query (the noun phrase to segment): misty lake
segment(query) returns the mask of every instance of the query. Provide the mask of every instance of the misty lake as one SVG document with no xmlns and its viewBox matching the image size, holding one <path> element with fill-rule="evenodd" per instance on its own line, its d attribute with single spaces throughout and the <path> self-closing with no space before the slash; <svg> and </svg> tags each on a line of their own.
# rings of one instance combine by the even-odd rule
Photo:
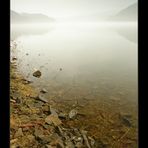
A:
<svg viewBox="0 0 148 148">
<path fill-rule="evenodd" d="M 13 40 L 18 44 L 15 53 L 18 59 L 18 69 L 24 77 L 33 81 L 32 85 L 36 86 L 39 91 L 43 88 L 48 89 L 47 97 L 59 100 L 78 100 L 86 97 L 91 100 L 104 99 L 126 100 L 134 102 L 137 102 L 137 66 L 138 68 L 137 59 L 137 24 L 135 23 L 71 23 L 53 23 L 55 24 L 37 25 L 31 25 L 27 24 L 21 25 L 11 25 L 11 40 Z M 39 78 L 33 77 L 33 72 L 38 69 L 42 72 L 42 76 Z"/>
</svg>

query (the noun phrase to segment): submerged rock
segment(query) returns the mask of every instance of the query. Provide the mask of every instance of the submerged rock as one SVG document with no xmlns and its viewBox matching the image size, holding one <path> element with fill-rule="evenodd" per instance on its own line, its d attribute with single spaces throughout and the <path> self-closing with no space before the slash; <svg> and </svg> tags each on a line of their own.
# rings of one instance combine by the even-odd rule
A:
<svg viewBox="0 0 148 148">
<path fill-rule="evenodd" d="M 77 114 L 78 113 L 77 110 L 74 109 L 69 112 L 69 117 L 70 119 L 74 118 Z"/>
<path fill-rule="evenodd" d="M 131 127 L 132 126 L 131 117 L 133 116 L 129 115 L 121 115 L 120 113 L 119 117 L 122 123 L 123 124 L 128 127 Z"/>
<path fill-rule="evenodd" d="M 40 92 L 45 93 L 49 92 L 47 90 L 43 88 Z"/>
<path fill-rule="evenodd" d="M 33 75 L 33 76 L 38 78 L 41 77 L 41 71 L 38 70 L 34 72 Z"/>
<path fill-rule="evenodd" d="M 42 95 L 38 95 L 36 98 L 36 100 L 39 100 L 45 103 L 48 103 L 48 100 L 44 97 Z"/>
</svg>

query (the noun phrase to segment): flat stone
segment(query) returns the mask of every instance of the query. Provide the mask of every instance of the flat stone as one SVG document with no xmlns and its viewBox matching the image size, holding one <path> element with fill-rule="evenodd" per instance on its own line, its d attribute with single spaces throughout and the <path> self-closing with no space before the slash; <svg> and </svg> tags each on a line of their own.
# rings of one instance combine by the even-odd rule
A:
<svg viewBox="0 0 148 148">
<path fill-rule="evenodd" d="M 43 88 L 40 92 L 45 93 L 49 92 L 47 90 Z"/>
<path fill-rule="evenodd" d="M 55 126 L 58 126 L 62 124 L 61 120 L 59 119 L 57 115 L 50 114 L 52 115 L 47 116 L 45 120 L 46 123 L 51 124 L 53 123 Z"/>
<path fill-rule="evenodd" d="M 48 101 L 44 96 L 40 95 L 39 94 L 36 98 L 36 99 L 41 101 L 45 103 L 48 103 Z"/>
</svg>

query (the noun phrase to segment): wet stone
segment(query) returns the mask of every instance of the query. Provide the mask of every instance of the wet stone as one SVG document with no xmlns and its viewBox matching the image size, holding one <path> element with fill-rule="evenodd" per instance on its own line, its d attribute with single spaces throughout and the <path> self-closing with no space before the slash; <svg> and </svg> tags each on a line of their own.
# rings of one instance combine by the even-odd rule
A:
<svg viewBox="0 0 148 148">
<path fill-rule="evenodd" d="M 48 91 L 47 90 L 43 88 L 40 92 L 43 93 L 47 93 Z"/>
<path fill-rule="evenodd" d="M 69 112 L 69 117 L 70 119 L 75 118 L 78 112 L 76 112 L 78 111 L 74 109 Z"/>
<path fill-rule="evenodd" d="M 33 75 L 35 77 L 40 78 L 41 76 L 41 71 L 38 70 L 34 72 Z"/>
<path fill-rule="evenodd" d="M 48 101 L 44 96 L 40 95 L 39 94 L 36 98 L 36 100 L 39 100 L 45 103 L 48 103 Z"/>
</svg>

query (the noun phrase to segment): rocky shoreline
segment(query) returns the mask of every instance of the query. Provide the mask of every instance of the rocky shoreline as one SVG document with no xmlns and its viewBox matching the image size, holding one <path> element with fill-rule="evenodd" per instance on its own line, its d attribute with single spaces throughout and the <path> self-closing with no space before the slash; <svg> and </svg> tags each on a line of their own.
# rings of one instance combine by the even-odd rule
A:
<svg viewBox="0 0 148 148">
<path fill-rule="evenodd" d="M 10 77 L 11 81 L 10 86 L 10 140 L 11 148 L 26 148 L 30 147 L 35 148 L 72 148 L 87 148 L 95 147 L 95 140 L 91 137 L 87 135 L 87 131 L 74 128 L 68 128 L 63 125 L 63 120 L 70 120 L 76 117 L 77 111 L 73 110 L 67 115 L 54 109 L 53 102 L 43 100 L 38 94 L 33 87 L 29 85 L 25 79 L 19 74 L 18 75 L 16 66 L 15 62 L 11 62 L 10 69 Z M 12 59 L 15 60 L 17 59 Z"/>
<path fill-rule="evenodd" d="M 118 99 L 112 99 L 105 102 L 101 102 L 97 103 L 92 100 L 86 100 L 86 104 L 84 105 L 76 103 L 72 105 L 66 104 L 59 104 L 53 100 L 49 100 L 45 98 L 43 94 L 48 92 L 44 89 L 39 92 L 31 85 L 31 81 L 24 79 L 21 75 L 17 70 L 17 63 L 16 65 L 17 58 L 13 58 L 10 65 L 10 131 L 10 142 L 11 148 L 29 148 L 27 147 L 36 148 L 112 148 L 127 147 L 125 148 L 137 147 L 137 124 L 136 126 L 137 117 L 135 107 L 129 105 L 126 107 L 120 104 Z M 130 114 L 120 114 L 120 110 L 124 110 Z M 128 102 L 123 102 L 124 105 Z"/>
</svg>

